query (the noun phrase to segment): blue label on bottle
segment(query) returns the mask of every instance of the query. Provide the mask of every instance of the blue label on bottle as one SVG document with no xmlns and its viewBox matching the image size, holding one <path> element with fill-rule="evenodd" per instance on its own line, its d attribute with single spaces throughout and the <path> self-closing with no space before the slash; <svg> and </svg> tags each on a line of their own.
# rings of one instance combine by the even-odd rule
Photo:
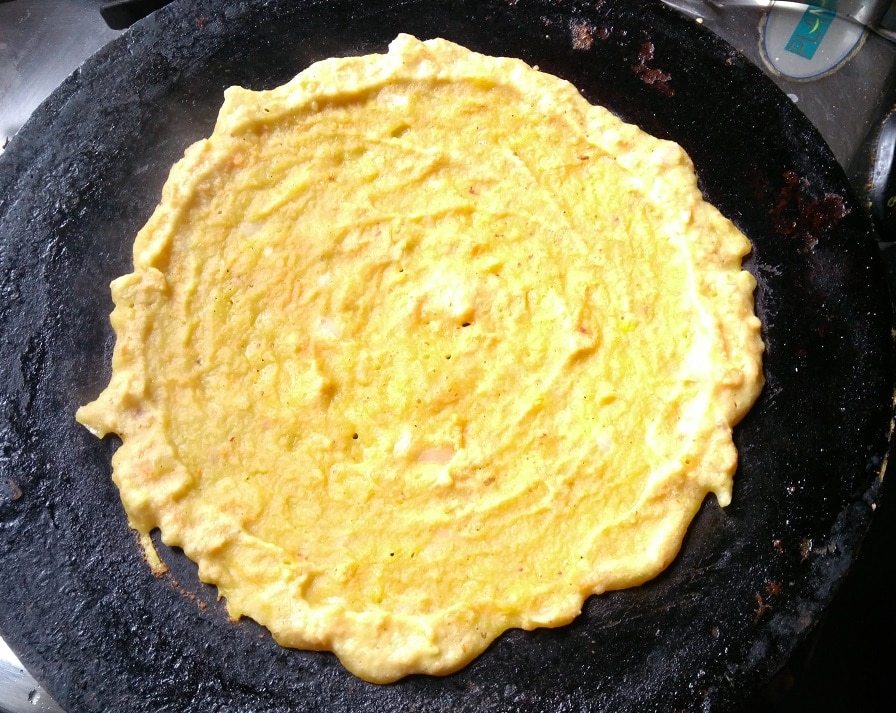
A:
<svg viewBox="0 0 896 713">
<path fill-rule="evenodd" d="M 813 0 L 802 16 L 789 40 L 785 46 L 785 50 L 791 53 L 808 59 L 812 59 L 836 15 L 837 4 L 836 0 Z"/>
</svg>

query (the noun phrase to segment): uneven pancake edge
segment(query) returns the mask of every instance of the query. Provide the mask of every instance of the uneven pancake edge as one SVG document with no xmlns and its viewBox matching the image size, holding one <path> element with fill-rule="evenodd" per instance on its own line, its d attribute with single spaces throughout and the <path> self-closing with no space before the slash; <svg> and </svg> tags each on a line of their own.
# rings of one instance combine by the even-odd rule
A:
<svg viewBox="0 0 896 713">
<path fill-rule="evenodd" d="M 440 39 L 422 42 L 401 34 L 383 55 L 325 60 L 270 92 L 229 89 L 212 136 L 189 148 L 164 187 L 161 203 L 134 242 L 134 272 L 113 282 L 115 346 L 111 384 L 76 417 L 97 435 L 121 436 L 112 471 L 131 525 L 142 535 L 150 562 L 159 565 L 148 536 L 154 529 L 198 563 L 200 578 L 218 587 L 233 617 L 251 616 L 287 647 L 333 650 L 350 671 L 367 680 L 386 683 L 412 673 L 448 674 L 469 662 L 506 629 L 563 625 L 577 616 L 586 597 L 654 578 L 677 554 L 685 531 L 708 492 L 727 505 L 737 460 L 730 432 L 762 389 L 760 324 L 753 313 L 754 279 L 740 267 L 750 242 L 700 195 L 692 165 L 680 146 L 653 138 L 584 100 L 572 85 L 512 59 L 486 57 Z"/>
</svg>

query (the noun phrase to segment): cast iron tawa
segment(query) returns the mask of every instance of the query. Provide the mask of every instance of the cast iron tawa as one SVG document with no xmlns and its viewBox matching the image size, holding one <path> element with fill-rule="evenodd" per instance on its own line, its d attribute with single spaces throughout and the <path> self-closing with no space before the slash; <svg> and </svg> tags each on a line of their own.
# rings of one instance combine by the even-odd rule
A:
<svg viewBox="0 0 896 713">
<path fill-rule="evenodd" d="M 732 710 L 773 674 L 806 636 L 851 564 L 878 498 L 893 413 L 894 363 L 891 308 L 871 226 L 827 146 L 791 102 L 745 58 L 706 31 L 653 0 L 572 2 L 559 0 L 347 0 L 178 1 L 134 26 L 84 65 L 45 102 L 0 157 L 0 362 L 3 368 L 0 494 L 0 633 L 68 712 L 128 711 L 608 711 Z M 758 279 L 757 311 L 764 324 L 766 388 L 735 434 L 741 458 L 732 505 L 723 510 L 709 498 L 690 530 L 679 557 L 663 575 L 641 587 L 591 598 L 574 624 L 554 630 L 509 631 L 468 667 L 448 677 L 413 676 L 389 686 L 371 685 L 350 676 L 330 653 L 284 650 L 252 621 L 230 622 L 213 588 L 198 583 L 195 569 L 180 553 L 161 548 L 171 573 L 153 577 L 127 523 L 109 472 L 116 439 L 97 440 L 72 420 L 76 407 L 95 397 L 109 380 L 112 341 L 108 281 L 131 269 L 131 240 L 155 207 L 168 171 L 190 143 L 210 133 L 227 85 L 269 88 L 284 82 L 314 61 L 330 56 L 382 52 L 398 32 L 450 39 L 487 54 L 516 56 L 573 82 L 585 96 L 654 134 L 680 142 L 695 162 L 705 194 L 750 237 L 755 248 L 746 265 Z"/>
</svg>

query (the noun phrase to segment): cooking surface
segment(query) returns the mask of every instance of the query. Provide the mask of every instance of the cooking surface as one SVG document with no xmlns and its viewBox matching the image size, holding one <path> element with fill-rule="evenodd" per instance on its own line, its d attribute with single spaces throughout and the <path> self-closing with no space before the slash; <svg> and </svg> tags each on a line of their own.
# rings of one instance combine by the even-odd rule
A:
<svg viewBox="0 0 896 713">
<path fill-rule="evenodd" d="M 871 711 L 884 682 L 884 672 L 891 670 L 891 657 L 877 655 L 876 651 L 891 651 L 894 629 L 892 589 L 882 585 L 892 579 L 894 565 L 886 550 L 894 541 L 892 506 L 885 495 L 864 550 L 852 574 L 818 631 L 800 650 L 767 695 L 782 701 L 780 710 L 837 710 L 832 701 L 843 701 L 843 708 L 851 706 Z M 0 51 L 13 62 L 0 65 L 0 99 L 2 131 L 11 134 L 28 113 L 40 93 L 27 75 L 41 76 L 42 68 L 47 68 L 42 89 L 49 91 L 66 73 L 63 55 L 74 65 L 115 33 L 107 29 L 95 13 L 100 3 L 30 3 L 26 0 L 15 0 L 0 5 Z M 75 19 L 66 21 L 67 12 L 80 23 L 78 35 L 85 43 L 60 44 L 55 38 L 74 25 Z M 840 162 L 850 163 L 859 149 L 846 147 L 840 142 Z M 861 123 L 872 129 L 872 118 L 862 118 Z M 881 100 L 886 92 L 886 82 L 881 82 Z M 761 704 L 756 710 L 769 710 L 769 704 Z M 43 52 L 46 62 L 34 59 Z M 872 646 L 875 639 L 883 645 Z"/>
</svg>

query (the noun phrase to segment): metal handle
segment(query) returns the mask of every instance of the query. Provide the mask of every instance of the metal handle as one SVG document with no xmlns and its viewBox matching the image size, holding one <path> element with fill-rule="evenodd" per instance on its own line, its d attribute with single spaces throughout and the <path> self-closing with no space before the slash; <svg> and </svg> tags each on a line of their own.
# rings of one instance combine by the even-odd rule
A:
<svg viewBox="0 0 896 713">
<path fill-rule="evenodd" d="M 662 0 L 667 4 L 691 16 L 697 16 L 709 6 L 716 11 L 732 8 L 747 8 L 770 9 L 774 6 L 782 7 L 791 6 L 814 6 L 824 11 L 835 12 L 840 16 L 873 29 L 877 28 L 887 12 L 893 0 Z"/>
<path fill-rule="evenodd" d="M 886 241 L 892 242 L 896 241 L 896 108 L 892 108 L 882 122 L 878 132 L 869 184 L 869 195 L 871 212 L 882 238 Z"/>
</svg>

